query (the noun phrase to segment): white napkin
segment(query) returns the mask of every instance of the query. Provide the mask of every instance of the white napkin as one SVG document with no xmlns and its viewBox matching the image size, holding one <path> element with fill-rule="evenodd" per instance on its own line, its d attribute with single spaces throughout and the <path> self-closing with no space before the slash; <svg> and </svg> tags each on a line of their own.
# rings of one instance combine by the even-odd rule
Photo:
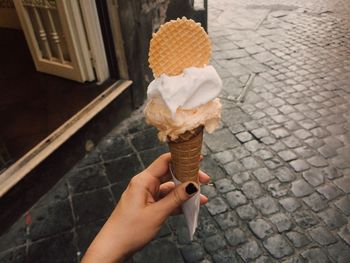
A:
<svg viewBox="0 0 350 263">
<path fill-rule="evenodd" d="M 190 239 L 192 242 L 194 234 L 198 224 L 198 217 L 200 206 L 200 189 L 198 189 L 198 191 L 195 195 L 185 202 L 182 206 L 182 210 L 184 214 L 188 228 L 190 236 Z M 172 170 L 170 165 L 169 169 L 171 173 L 175 185 L 181 184 L 181 182 L 177 180 L 173 174 Z"/>
</svg>

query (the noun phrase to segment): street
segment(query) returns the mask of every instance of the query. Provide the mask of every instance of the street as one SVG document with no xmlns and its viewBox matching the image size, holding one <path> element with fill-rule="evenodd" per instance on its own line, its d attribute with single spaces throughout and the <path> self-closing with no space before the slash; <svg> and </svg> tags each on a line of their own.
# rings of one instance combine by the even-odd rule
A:
<svg viewBox="0 0 350 263">
<path fill-rule="evenodd" d="M 217 0 L 209 2 L 208 30 L 213 46 L 212 64 L 223 80 L 224 88 L 220 97 L 223 107 L 221 127 L 212 134 L 205 134 L 202 169 L 212 177 L 212 183 L 202 187 L 202 192 L 209 197 L 209 202 L 201 208 L 198 228 L 192 243 L 189 239 L 186 225 L 183 216 L 172 217 L 162 229 L 155 240 L 134 256 L 134 262 L 260 262 L 298 263 L 303 262 L 350 262 L 350 1 L 325 1 L 279 0 L 269 1 Z M 0 239 L 0 257 L 6 262 L 23 262 L 24 258 L 44 261 L 49 256 L 65 262 L 77 262 L 116 204 L 131 177 L 143 169 L 162 153 L 167 151 L 167 146 L 158 142 L 156 129 L 145 124 L 141 108 L 106 137 L 88 156 L 79 163 L 46 195 Z"/>
</svg>

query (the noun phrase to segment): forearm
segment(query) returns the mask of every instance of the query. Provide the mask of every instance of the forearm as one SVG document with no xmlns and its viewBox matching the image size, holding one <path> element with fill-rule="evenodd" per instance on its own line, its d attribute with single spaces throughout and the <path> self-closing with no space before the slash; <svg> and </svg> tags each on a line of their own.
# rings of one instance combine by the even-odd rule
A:
<svg viewBox="0 0 350 263">
<path fill-rule="evenodd" d="M 123 256 L 119 256 L 113 255 L 103 254 L 95 249 L 89 249 L 85 254 L 82 260 L 82 263 L 99 263 L 103 262 L 110 263 L 123 263 L 126 259 L 127 258 Z"/>
<path fill-rule="evenodd" d="M 141 249 L 155 237 L 166 219 L 173 213 L 179 210 L 181 204 L 188 200 L 198 191 L 199 187 L 189 182 L 178 185 L 162 183 L 162 181 L 167 182 L 171 179 L 168 170 L 170 158 L 170 154 L 166 154 L 156 160 L 146 171 L 134 176 L 128 186 L 111 215 L 88 249 L 82 260 L 83 263 L 122 262 L 126 261 L 132 254 Z M 206 174 L 199 172 L 199 178 L 201 183 L 208 183 L 210 178 Z M 186 191 L 190 183 L 195 191 Z M 201 199 L 203 205 L 206 201 Z"/>
<path fill-rule="evenodd" d="M 82 263 L 93 263 L 97 262 L 99 263 L 103 262 L 110 263 L 118 263 L 123 262 L 126 260 L 128 252 L 123 246 L 120 241 L 123 239 L 121 236 L 117 236 L 118 231 L 117 230 L 116 223 L 112 224 L 112 218 L 109 218 L 108 220 L 95 238 L 92 243 L 89 247 L 83 258 Z"/>
</svg>

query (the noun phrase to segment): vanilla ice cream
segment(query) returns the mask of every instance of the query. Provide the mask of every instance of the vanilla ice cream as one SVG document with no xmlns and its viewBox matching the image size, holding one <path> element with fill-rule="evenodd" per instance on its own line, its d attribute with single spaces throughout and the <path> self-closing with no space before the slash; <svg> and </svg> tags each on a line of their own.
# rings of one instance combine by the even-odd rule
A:
<svg viewBox="0 0 350 263">
<path fill-rule="evenodd" d="M 184 69 L 183 74 L 175 76 L 168 76 L 164 74 L 152 81 L 149 86 L 147 93 L 149 100 L 145 109 L 145 115 L 148 123 L 158 128 L 159 132 L 159 140 L 166 141 L 168 137 L 172 140 L 177 139 L 178 135 L 191 130 L 201 125 L 205 126 L 206 130 L 210 133 L 214 131 L 219 125 L 221 110 L 221 104 L 217 97 L 221 91 L 222 87 L 222 82 L 213 66 L 208 65 L 202 68 L 191 67 Z"/>
</svg>

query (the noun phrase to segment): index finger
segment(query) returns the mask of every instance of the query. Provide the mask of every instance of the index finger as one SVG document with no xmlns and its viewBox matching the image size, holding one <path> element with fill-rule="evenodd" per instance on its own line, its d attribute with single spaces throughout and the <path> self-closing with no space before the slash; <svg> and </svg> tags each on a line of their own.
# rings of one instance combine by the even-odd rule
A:
<svg viewBox="0 0 350 263">
<path fill-rule="evenodd" d="M 171 156 L 169 152 L 160 156 L 151 164 L 147 167 L 145 171 L 152 176 L 155 177 L 163 183 L 168 181 L 172 179 L 169 169 L 169 164 L 171 160 Z M 206 184 L 210 181 L 210 177 L 205 173 L 203 171 L 199 170 L 198 174 L 200 183 L 202 183 Z M 200 159 L 203 159 L 202 155 Z"/>
<path fill-rule="evenodd" d="M 160 156 L 151 164 L 147 167 L 145 171 L 152 176 L 155 177 L 161 181 L 168 181 L 172 178 L 171 177 L 169 173 L 169 165 L 171 158 L 171 157 L 170 153 L 165 153 Z"/>
</svg>

